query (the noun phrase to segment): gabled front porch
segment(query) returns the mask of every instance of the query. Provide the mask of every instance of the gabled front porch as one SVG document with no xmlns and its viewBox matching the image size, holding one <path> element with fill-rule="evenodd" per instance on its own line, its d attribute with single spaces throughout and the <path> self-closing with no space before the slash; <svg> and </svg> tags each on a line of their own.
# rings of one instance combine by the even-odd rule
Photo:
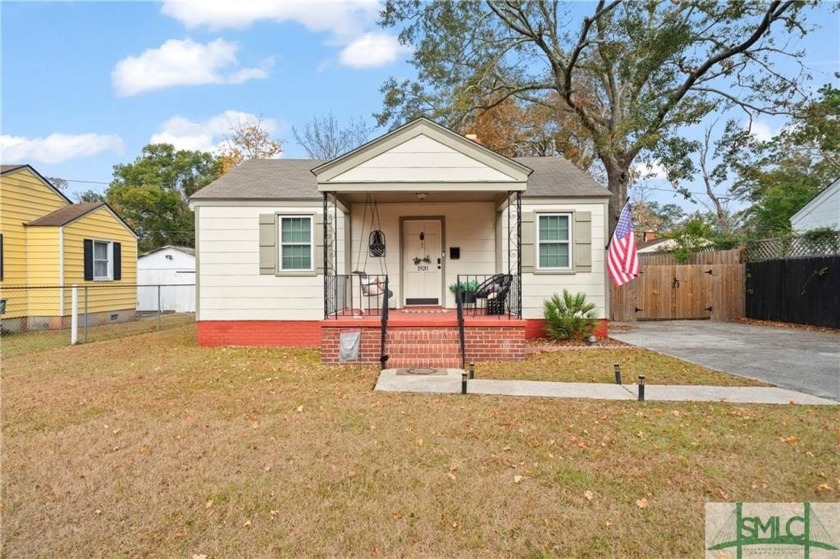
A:
<svg viewBox="0 0 840 559">
<path fill-rule="evenodd" d="M 520 358 L 525 338 L 521 294 L 521 193 L 525 190 L 530 169 L 457 134 L 421 119 L 346 155 L 312 170 L 323 198 L 322 238 L 324 281 L 324 322 L 322 328 L 323 361 L 338 360 L 338 345 L 341 329 L 360 330 L 362 342 L 359 362 L 375 363 L 389 357 L 388 366 L 427 366 L 460 367 L 467 358 Z M 505 340 L 489 348 L 491 339 Z"/>
</svg>

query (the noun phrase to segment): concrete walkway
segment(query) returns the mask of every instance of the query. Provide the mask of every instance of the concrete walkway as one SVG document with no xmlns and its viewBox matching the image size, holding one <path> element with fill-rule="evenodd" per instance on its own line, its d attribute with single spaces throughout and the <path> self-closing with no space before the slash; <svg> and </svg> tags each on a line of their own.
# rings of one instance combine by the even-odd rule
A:
<svg viewBox="0 0 840 559">
<path fill-rule="evenodd" d="M 836 401 L 775 387 L 732 387 L 683 385 L 647 385 L 645 391 L 645 401 L 689 401 L 774 404 L 838 405 Z M 637 386 L 594 383 L 564 383 L 556 382 L 474 379 L 468 381 L 467 394 L 614 400 L 638 400 Z M 376 391 L 457 394 L 461 392 L 461 369 L 441 369 L 436 374 L 422 375 L 405 374 L 405 369 L 387 369 L 382 371 L 375 387 Z"/>
<path fill-rule="evenodd" d="M 611 332 L 610 337 L 618 340 L 730 374 L 756 379 L 778 386 L 824 398 L 840 401 L 840 335 L 836 332 L 762 326 L 731 322 L 698 321 L 654 321 L 633 323 L 632 330 Z"/>
</svg>

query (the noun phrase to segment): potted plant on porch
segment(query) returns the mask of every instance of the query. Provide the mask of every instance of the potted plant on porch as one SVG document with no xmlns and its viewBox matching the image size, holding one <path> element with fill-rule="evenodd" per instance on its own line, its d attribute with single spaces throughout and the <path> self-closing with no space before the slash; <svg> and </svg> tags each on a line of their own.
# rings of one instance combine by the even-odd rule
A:
<svg viewBox="0 0 840 559">
<path fill-rule="evenodd" d="M 449 286 L 450 291 L 457 296 L 459 292 L 463 293 L 463 297 L 462 301 L 466 304 L 472 304 L 476 302 L 476 294 L 479 284 L 477 280 L 468 280 L 454 283 Z"/>
</svg>

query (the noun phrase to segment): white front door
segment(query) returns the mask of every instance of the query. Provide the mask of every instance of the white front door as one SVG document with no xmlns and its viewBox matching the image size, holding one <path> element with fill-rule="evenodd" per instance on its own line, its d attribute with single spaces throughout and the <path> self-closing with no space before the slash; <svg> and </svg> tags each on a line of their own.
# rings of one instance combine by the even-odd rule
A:
<svg viewBox="0 0 840 559">
<path fill-rule="evenodd" d="M 442 219 L 406 219 L 403 223 L 403 232 L 402 255 L 404 275 L 404 283 L 403 294 L 405 305 L 442 305 L 442 272 L 443 261 L 442 248 Z"/>
</svg>

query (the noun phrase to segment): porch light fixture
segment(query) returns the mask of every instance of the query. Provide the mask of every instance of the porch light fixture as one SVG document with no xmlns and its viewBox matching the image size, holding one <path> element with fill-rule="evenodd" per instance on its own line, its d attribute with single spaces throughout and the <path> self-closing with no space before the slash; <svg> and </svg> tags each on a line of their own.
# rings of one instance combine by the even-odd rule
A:
<svg viewBox="0 0 840 559">
<path fill-rule="evenodd" d="M 424 192 L 419 192 L 415 193 L 416 198 L 420 201 L 424 201 L 428 195 L 428 193 Z"/>
</svg>

